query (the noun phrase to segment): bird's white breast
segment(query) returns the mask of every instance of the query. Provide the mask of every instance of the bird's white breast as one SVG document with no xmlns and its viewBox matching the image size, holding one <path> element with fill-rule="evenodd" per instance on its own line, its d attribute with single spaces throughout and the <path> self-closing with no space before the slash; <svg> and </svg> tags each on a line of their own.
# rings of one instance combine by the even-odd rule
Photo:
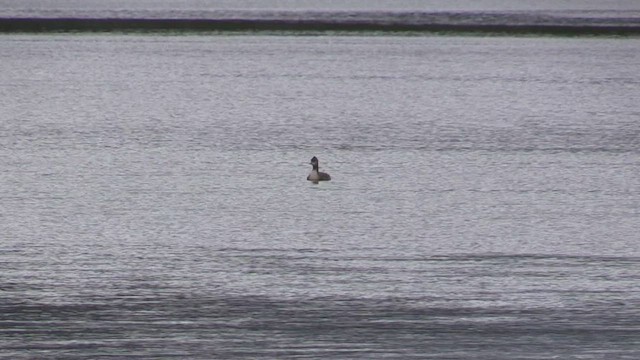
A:
<svg viewBox="0 0 640 360">
<path fill-rule="evenodd" d="M 316 170 L 312 170 L 308 176 L 308 180 L 313 181 L 319 181 L 320 177 L 318 171 Z"/>
</svg>

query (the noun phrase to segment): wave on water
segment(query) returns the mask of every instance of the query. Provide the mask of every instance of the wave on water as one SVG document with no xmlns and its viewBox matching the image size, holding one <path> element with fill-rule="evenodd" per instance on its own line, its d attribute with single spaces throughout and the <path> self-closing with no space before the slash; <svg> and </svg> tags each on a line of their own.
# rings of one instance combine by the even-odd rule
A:
<svg viewBox="0 0 640 360">
<path fill-rule="evenodd" d="M 96 12 L 84 11 L 65 12 L 57 11 L 43 11 L 36 13 L 0 13 L 0 32 L 95 31 L 243 31 L 312 31 L 447 32 L 574 35 L 640 35 L 640 11 L 531 11 L 527 12 L 491 11 L 451 11 L 431 12 L 409 11 L 293 11 L 251 10 L 189 11 L 178 11 L 174 12 L 143 10 L 133 11 L 116 10 Z"/>
</svg>

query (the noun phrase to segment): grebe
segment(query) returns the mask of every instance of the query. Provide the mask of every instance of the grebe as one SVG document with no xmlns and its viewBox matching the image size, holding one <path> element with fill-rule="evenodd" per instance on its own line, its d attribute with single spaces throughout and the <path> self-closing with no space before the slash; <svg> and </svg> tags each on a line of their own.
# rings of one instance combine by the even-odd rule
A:
<svg viewBox="0 0 640 360">
<path fill-rule="evenodd" d="M 331 178 L 329 174 L 324 172 L 320 172 L 319 169 L 319 164 L 318 160 L 315 156 L 311 159 L 310 164 L 311 164 L 313 168 L 309 175 L 308 174 L 307 180 L 317 183 L 320 181 L 327 181 L 331 180 Z"/>
</svg>

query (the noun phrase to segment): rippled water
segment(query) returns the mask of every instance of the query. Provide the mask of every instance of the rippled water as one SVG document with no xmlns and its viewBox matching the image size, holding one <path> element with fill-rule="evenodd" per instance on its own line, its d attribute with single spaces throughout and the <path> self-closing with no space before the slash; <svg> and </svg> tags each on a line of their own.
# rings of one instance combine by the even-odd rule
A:
<svg viewBox="0 0 640 360">
<path fill-rule="evenodd" d="M 331 358 L 636 359 L 640 353 L 640 247 L 637 231 L 640 196 L 638 40 L 552 38 L 261 36 L 8 35 L 0 36 L 0 162 L 0 355 L 9 358 L 77 358 L 128 357 L 151 358 L 273 358 L 304 357 Z M 316 185 L 305 181 L 314 154 L 334 180 Z"/>
<path fill-rule="evenodd" d="M 72 14 L 103 13 L 147 13 L 160 12 L 178 14 L 200 12 L 235 11 L 308 11 L 312 12 L 333 11 L 372 11 L 376 12 L 399 11 L 413 12 L 418 11 L 486 11 L 490 12 L 503 11 L 562 11 L 604 13 L 619 11 L 640 11 L 640 5 L 634 0 L 601 1 L 597 0 L 568 0 L 560 2 L 551 0 L 530 1 L 526 0 L 480 0 L 474 1 L 452 0 L 345 0 L 341 1 L 327 0 L 213 0 L 209 1 L 193 0 L 172 1 L 168 0 L 56 0 L 55 2 L 39 0 L 2 0 L 3 8 L 0 13 L 17 15 L 22 14 L 37 15 L 61 13 Z"/>
</svg>

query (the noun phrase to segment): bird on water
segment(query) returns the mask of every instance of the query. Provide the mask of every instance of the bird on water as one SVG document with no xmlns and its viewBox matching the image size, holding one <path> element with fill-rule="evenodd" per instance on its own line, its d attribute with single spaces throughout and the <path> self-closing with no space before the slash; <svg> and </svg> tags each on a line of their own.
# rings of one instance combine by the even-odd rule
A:
<svg viewBox="0 0 640 360">
<path fill-rule="evenodd" d="M 318 160 L 315 156 L 311 158 L 310 165 L 311 163 L 313 169 L 312 170 L 309 175 L 308 174 L 307 180 L 314 182 L 312 183 L 317 183 L 320 181 L 327 181 L 331 180 L 331 178 L 329 174 L 324 172 L 320 172 L 319 169 L 319 162 Z"/>
</svg>

